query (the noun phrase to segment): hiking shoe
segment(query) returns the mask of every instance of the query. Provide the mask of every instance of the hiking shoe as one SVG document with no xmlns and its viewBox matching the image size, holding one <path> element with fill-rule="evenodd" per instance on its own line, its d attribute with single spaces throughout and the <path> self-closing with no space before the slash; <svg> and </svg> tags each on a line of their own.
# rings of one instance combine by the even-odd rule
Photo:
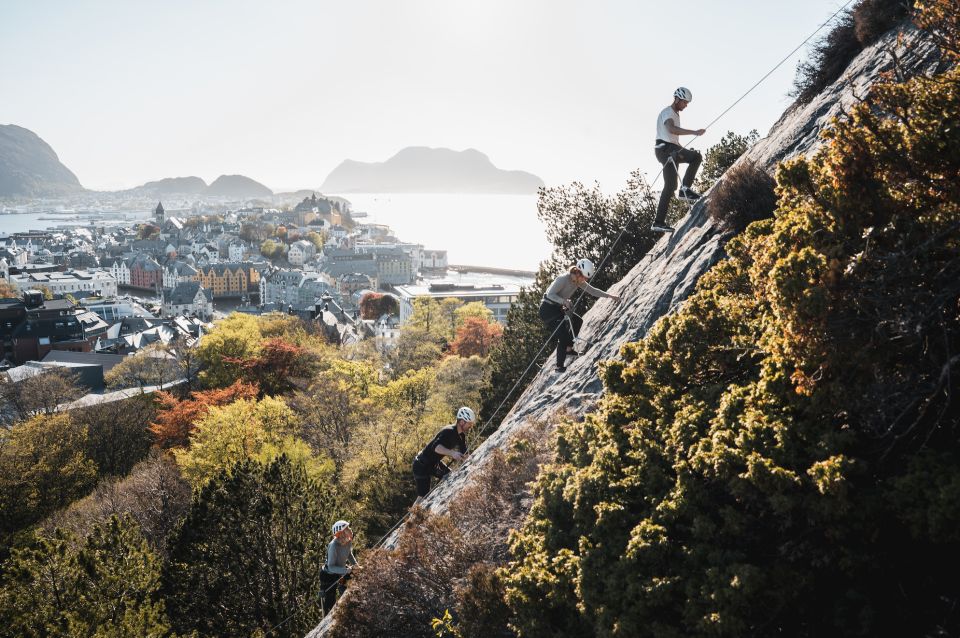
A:
<svg viewBox="0 0 960 638">
<path fill-rule="evenodd" d="M 664 224 L 653 224 L 650 229 L 655 232 L 666 233 L 674 233 L 674 228 Z"/>
<path fill-rule="evenodd" d="M 688 187 L 681 187 L 678 194 L 678 199 L 689 202 L 695 202 L 701 198 L 701 195 L 697 193 Z"/>
<path fill-rule="evenodd" d="M 566 367 L 564 366 L 557 366 L 556 368 L 556 372 L 561 373 L 566 371 Z"/>
</svg>

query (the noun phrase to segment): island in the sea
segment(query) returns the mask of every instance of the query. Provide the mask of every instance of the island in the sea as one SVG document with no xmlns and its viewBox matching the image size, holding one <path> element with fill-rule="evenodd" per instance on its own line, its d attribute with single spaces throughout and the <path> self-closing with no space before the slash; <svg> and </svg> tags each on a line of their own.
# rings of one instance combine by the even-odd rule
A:
<svg viewBox="0 0 960 638">
<path fill-rule="evenodd" d="M 503 170 L 496 167 L 486 155 L 474 149 L 455 151 L 447 148 L 407 147 L 384 162 L 362 162 L 346 159 L 329 174 L 321 187 L 322 192 L 335 193 L 457 193 L 532 194 L 545 184 L 540 178 L 528 172 L 515 170 Z"/>
</svg>

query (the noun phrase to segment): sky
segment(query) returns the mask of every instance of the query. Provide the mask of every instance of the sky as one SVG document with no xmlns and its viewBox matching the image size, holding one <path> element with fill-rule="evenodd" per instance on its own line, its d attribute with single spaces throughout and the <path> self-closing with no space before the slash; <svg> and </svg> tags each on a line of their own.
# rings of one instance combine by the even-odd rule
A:
<svg viewBox="0 0 960 638">
<path fill-rule="evenodd" d="M 718 115 L 843 4 L 838 0 L 691 0 L 684 2 L 581 0 L 280 0 L 264 1 L 0 0 L 0 123 L 27 127 L 49 143 L 86 188 L 108 190 L 127 188 L 165 177 L 196 175 L 210 182 L 221 174 L 245 174 L 277 191 L 317 187 L 342 160 L 383 161 L 408 145 L 482 150 L 499 168 L 532 171 L 551 185 L 598 181 L 606 191 L 621 189 L 631 170 L 640 168 L 651 176 L 659 169 L 652 152 L 656 116 L 679 84 L 690 88 L 695 98 L 681 118 L 684 128 L 701 128 Z M 692 146 L 705 150 L 728 130 L 766 133 L 785 108 L 799 53 Z"/>
</svg>

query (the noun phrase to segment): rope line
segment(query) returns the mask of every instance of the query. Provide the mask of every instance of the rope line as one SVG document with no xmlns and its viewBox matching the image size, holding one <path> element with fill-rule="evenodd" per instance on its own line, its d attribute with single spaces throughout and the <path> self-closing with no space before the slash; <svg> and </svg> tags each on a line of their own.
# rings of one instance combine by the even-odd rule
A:
<svg viewBox="0 0 960 638">
<path fill-rule="evenodd" d="M 855 0 L 848 0 L 821 24 L 746 91 L 709 123 L 704 129 L 709 129 L 718 122 L 758 87 L 847 8 Z M 474 441 L 488 429 L 507 401 L 553 339 L 565 321 L 561 320 L 504 397 L 491 416 L 479 430 L 475 430 L 471 440 Z M 636 216 L 632 214 L 624 225 L 588 281 L 592 282 L 606 264 Z M 411 514 L 409 510 L 369 549 L 378 549 L 387 538 L 400 527 Z M 267 631 L 263 636 L 268 636 L 304 609 L 306 605 L 300 604 L 289 615 Z M 586 292 L 580 289 L 568 312 L 576 314 L 574 311 Z M 651 189 L 663 175 L 664 165 L 650 184 Z M 685 149 L 701 135 L 694 134 L 686 144 L 681 145 L 681 149 Z M 339 583 L 336 582 L 321 593 L 323 595 Z M 653 246 L 645 257 L 651 255 Z M 570 317 L 564 317 L 568 322 Z M 330 612 L 325 609 L 325 614 Z"/>
</svg>

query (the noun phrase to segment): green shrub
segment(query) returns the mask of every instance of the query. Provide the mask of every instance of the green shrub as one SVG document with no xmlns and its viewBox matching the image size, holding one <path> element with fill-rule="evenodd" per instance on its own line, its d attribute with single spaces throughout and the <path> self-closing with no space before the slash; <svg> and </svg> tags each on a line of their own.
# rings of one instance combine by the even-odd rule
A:
<svg viewBox="0 0 960 638">
<path fill-rule="evenodd" d="M 515 561 L 501 572 L 521 636 L 930 636 L 959 634 L 960 502 L 960 257 L 960 68 L 933 78 L 873 86 L 871 97 L 825 135 L 830 143 L 813 158 L 791 161 L 780 168 L 778 216 L 752 224 L 726 245 L 730 257 L 705 274 L 680 312 L 663 318 L 640 343 L 629 344 L 602 370 L 607 392 L 597 412 L 560 428 L 556 462 L 540 473 L 530 517 L 513 544 Z"/>
</svg>

